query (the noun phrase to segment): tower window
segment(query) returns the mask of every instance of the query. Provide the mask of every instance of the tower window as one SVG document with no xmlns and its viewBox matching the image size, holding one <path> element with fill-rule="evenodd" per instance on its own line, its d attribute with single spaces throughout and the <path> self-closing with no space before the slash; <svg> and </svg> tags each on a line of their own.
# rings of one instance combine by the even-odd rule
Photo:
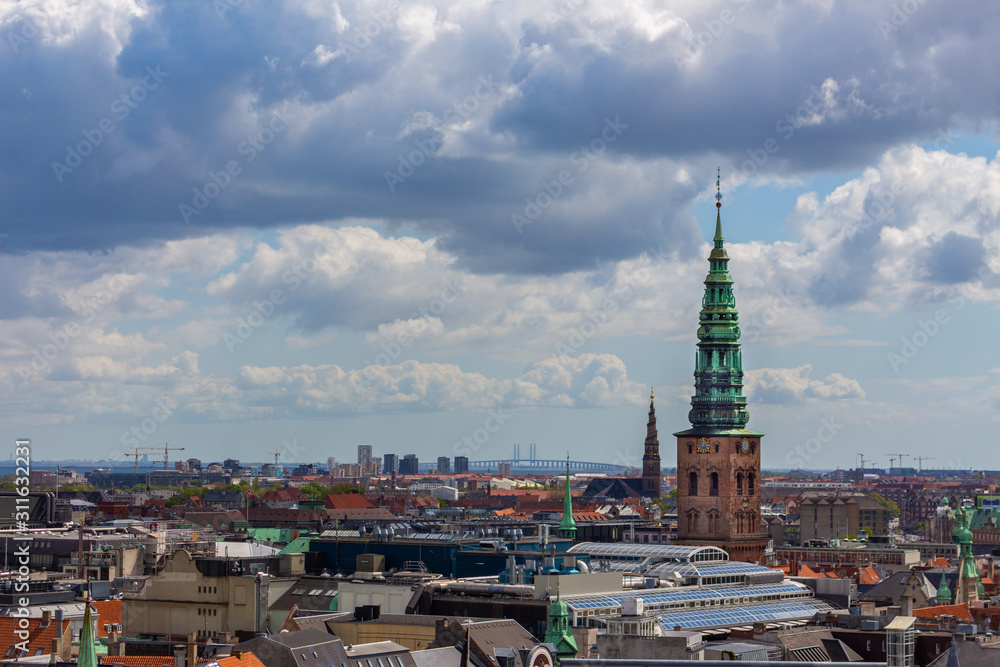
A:
<svg viewBox="0 0 1000 667">
<path fill-rule="evenodd" d="M 693 471 L 689 473 L 689 491 L 688 495 L 693 496 L 698 495 L 698 473 Z"/>
<path fill-rule="evenodd" d="M 737 473 L 736 478 L 736 496 L 743 496 L 743 473 Z"/>
<path fill-rule="evenodd" d="M 755 477 L 754 473 L 748 473 L 747 479 L 748 485 L 748 490 L 747 495 L 752 496 L 755 494 Z"/>
<path fill-rule="evenodd" d="M 719 476 L 717 472 L 712 472 L 710 476 L 710 481 L 709 496 L 719 496 Z"/>
</svg>

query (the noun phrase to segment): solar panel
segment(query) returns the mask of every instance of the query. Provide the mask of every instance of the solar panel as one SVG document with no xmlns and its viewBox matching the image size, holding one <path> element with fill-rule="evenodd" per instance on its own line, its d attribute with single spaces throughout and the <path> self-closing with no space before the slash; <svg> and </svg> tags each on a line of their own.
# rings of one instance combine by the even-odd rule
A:
<svg viewBox="0 0 1000 667">
<path fill-rule="evenodd" d="M 764 621 L 793 620 L 810 618 L 818 612 L 825 612 L 833 609 L 832 605 L 819 600 L 797 600 L 788 602 L 759 605 L 747 607 L 720 608 L 705 611 L 673 612 L 659 615 L 658 619 L 665 630 L 671 630 L 677 626 L 690 629 L 729 626 Z"/>
<path fill-rule="evenodd" d="M 642 597 L 645 606 L 649 606 L 696 601 L 739 599 L 775 595 L 786 597 L 801 594 L 812 595 L 811 589 L 795 581 L 776 584 L 715 588 L 687 587 L 672 589 L 652 589 L 638 593 L 624 593 L 620 595 L 600 596 L 563 597 L 563 601 L 573 610 L 588 609 L 612 609 L 620 607 L 625 597 Z"/>
<path fill-rule="evenodd" d="M 729 561 L 728 553 L 718 547 L 651 544 L 634 544 L 582 542 L 569 547 L 568 553 L 581 553 L 596 556 L 623 559 L 642 559 L 647 557 L 666 558 L 672 558 L 682 562 L 697 562 Z"/>
</svg>

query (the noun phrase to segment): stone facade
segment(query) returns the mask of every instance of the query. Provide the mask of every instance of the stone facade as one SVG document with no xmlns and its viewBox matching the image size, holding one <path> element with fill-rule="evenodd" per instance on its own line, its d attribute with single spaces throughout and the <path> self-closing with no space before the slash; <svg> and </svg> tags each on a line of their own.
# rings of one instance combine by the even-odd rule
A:
<svg viewBox="0 0 1000 667">
<path fill-rule="evenodd" d="M 767 541 L 760 531 L 760 437 L 680 435 L 677 440 L 678 480 L 678 539 L 674 543 L 717 546 L 726 550 L 733 560 L 756 561 L 762 560 Z"/>
</svg>

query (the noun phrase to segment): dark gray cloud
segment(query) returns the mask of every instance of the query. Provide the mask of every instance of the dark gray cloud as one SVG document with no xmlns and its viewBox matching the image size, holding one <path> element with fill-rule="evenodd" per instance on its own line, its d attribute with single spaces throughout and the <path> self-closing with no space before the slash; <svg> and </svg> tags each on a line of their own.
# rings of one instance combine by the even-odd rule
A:
<svg viewBox="0 0 1000 667">
<path fill-rule="evenodd" d="M 976 279 L 983 264 L 985 253 L 983 240 L 950 232 L 930 247 L 925 254 L 925 263 L 927 271 L 927 279 L 933 282 L 945 284 L 956 284 Z"/>
<path fill-rule="evenodd" d="M 566 17 L 533 3 L 475 6 L 441 2 L 434 20 L 423 20 L 416 7 L 388 2 L 349 2 L 316 8 L 295 3 L 241 3 L 221 17 L 212 3 L 156 3 L 147 16 L 132 20 L 119 53 L 97 19 L 83 24 L 70 39 L 35 39 L 0 58 L 0 93 L 4 100 L 0 130 L 0 231 L 10 234 L 0 250 L 99 249 L 195 235 L 231 227 L 272 228 L 313 221 L 380 219 L 392 229 L 413 229 L 434 236 L 466 267 L 482 272 L 564 272 L 629 257 L 666 242 L 691 254 L 698 234 L 685 210 L 710 177 L 680 184 L 673 178 L 679 166 L 700 175 L 720 161 L 736 170 L 771 139 L 778 148 L 753 170 L 774 174 L 865 165 L 892 143 L 927 137 L 956 117 L 976 121 L 995 119 L 999 14 L 970 1 L 923 5 L 894 24 L 888 9 L 861 2 L 836 3 L 827 15 L 817 5 L 727 1 L 703 4 L 683 23 L 662 18 L 663 7 L 629 3 L 614 20 L 584 3 Z M 569 169 L 575 180 L 520 233 L 512 222 L 560 171 Z M 87 143 L 104 120 L 114 126 L 70 172 L 54 173 L 53 162 L 67 163 L 67 148 Z M 627 128 L 605 143 L 586 173 L 575 164 L 616 120 Z M 213 176 L 226 183 L 198 214 L 184 217 L 180 209 L 214 187 Z M 823 300 L 846 300 L 832 275 Z M 726 9 L 734 15 L 716 35 L 711 32 Z M 164 73 L 151 87 L 149 70 Z M 230 161 L 240 174 L 223 176 Z"/>
</svg>

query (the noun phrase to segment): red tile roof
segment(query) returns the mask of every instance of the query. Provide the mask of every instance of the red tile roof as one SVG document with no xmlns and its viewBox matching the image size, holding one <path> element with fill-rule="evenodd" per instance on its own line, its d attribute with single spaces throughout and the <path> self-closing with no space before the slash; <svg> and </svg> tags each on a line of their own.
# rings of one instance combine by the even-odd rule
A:
<svg viewBox="0 0 1000 667">
<path fill-rule="evenodd" d="M 174 658 L 171 656 L 143 656 L 127 655 L 123 656 L 119 655 L 99 655 L 99 664 L 104 665 L 122 664 L 126 667 L 174 667 Z"/>
<path fill-rule="evenodd" d="M 218 660 L 220 667 L 266 667 L 253 653 L 245 652 L 239 657 L 231 657 L 223 658 Z"/>
<path fill-rule="evenodd" d="M 23 642 L 15 633 L 15 630 L 28 631 L 27 656 L 51 654 L 52 640 L 57 638 L 57 622 L 49 621 L 46 626 L 42 627 L 42 619 L 38 617 L 24 619 L 7 616 L 0 616 L 0 659 L 14 658 L 23 655 L 14 646 Z M 24 620 L 28 622 L 27 628 L 23 628 L 19 622 Z M 70 622 L 67 618 L 63 623 L 63 632 Z"/>
<path fill-rule="evenodd" d="M 973 619 L 968 607 L 965 605 L 957 604 L 959 605 L 941 605 L 916 609 L 913 610 L 913 616 L 920 618 L 930 618 L 937 619 L 944 615 L 950 615 L 955 616 L 957 620 L 972 622 Z"/>
<path fill-rule="evenodd" d="M 861 585 L 872 585 L 877 583 L 882 580 L 877 571 L 874 567 L 868 566 L 869 567 L 859 568 L 858 573 L 858 583 Z"/>
<path fill-rule="evenodd" d="M 365 496 L 358 494 L 349 494 L 332 494 L 328 495 L 323 499 L 326 508 L 331 509 L 343 510 L 348 509 L 363 509 L 376 507 Z"/>
<path fill-rule="evenodd" d="M 108 627 L 109 624 L 118 625 L 122 624 L 122 612 L 123 600 L 105 600 L 103 601 L 92 601 L 91 606 L 98 615 L 96 626 L 96 637 L 101 638 L 105 638 L 109 636 Z M 116 629 L 116 635 L 121 636 L 121 629 Z"/>
</svg>

